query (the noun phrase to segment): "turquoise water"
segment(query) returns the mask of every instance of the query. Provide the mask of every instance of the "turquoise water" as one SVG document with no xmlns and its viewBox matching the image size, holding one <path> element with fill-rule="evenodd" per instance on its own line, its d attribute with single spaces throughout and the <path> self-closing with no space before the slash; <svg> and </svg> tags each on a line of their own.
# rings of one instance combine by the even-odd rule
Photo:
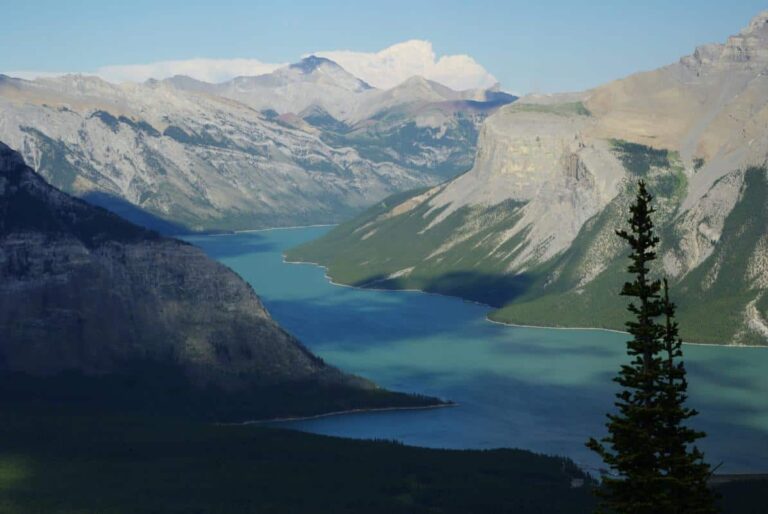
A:
<svg viewBox="0 0 768 514">
<path fill-rule="evenodd" d="M 387 438 L 421 446 L 455 448 L 520 447 L 543 453 L 567 455 L 591 470 L 600 465 L 583 443 L 590 436 L 603 434 L 604 415 L 611 407 L 616 386 L 611 380 L 624 358 L 624 334 L 591 330 L 561 330 L 508 327 L 485 321 L 486 307 L 457 299 L 415 292 L 361 290 L 330 284 L 322 268 L 307 264 L 290 264 L 282 262 L 282 251 L 326 233 L 327 226 L 187 238 L 212 256 L 229 266 L 250 282 L 274 317 L 312 350 L 336 366 L 367 377 L 388 388 L 443 397 L 458 402 L 458 406 L 444 409 L 356 414 L 280 424 L 284 426 L 317 433 L 360 438 Z M 703 413 L 693 423 L 710 434 L 702 445 L 713 465 L 722 462 L 721 472 L 768 472 L 768 348 L 738 348 L 686 345 L 685 354 L 690 376 L 691 403 Z"/>
</svg>

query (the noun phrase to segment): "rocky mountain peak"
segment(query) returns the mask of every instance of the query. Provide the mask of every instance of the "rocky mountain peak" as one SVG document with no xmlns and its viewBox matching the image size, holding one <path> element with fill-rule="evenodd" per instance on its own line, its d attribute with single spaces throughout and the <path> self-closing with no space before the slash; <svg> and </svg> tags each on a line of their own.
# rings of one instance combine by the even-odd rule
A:
<svg viewBox="0 0 768 514">
<path fill-rule="evenodd" d="M 338 64 L 331 60 L 326 58 L 311 55 L 298 62 L 290 65 L 291 70 L 292 69 L 298 70 L 306 74 L 311 73 L 323 66 L 327 66 L 342 69 Z"/>
<path fill-rule="evenodd" d="M 414 75 L 405 80 L 398 86 L 395 88 L 401 88 L 420 89 L 426 91 L 437 91 L 444 94 L 449 93 L 449 92 L 455 94 L 455 91 L 439 83 L 430 80 L 420 75 Z"/>
<path fill-rule="evenodd" d="M 119 89 L 116 85 L 110 83 L 95 75 L 87 75 L 79 74 L 68 74 L 56 77 L 37 79 L 42 83 L 52 84 L 69 91 L 85 94 L 98 93 Z"/>
<path fill-rule="evenodd" d="M 419 75 L 415 75 L 410 77 L 400 84 L 387 92 L 392 98 L 405 99 L 408 101 L 423 100 L 433 101 L 452 100 L 458 99 L 462 96 L 457 92 L 436 82 L 429 80 Z"/>
<path fill-rule="evenodd" d="M 755 35 L 763 37 L 768 37 L 768 10 L 765 10 L 754 17 L 746 28 L 742 30 L 740 34 L 745 36 L 750 35 Z"/>
<path fill-rule="evenodd" d="M 762 67 L 768 64 L 768 11 L 763 11 L 752 19 L 747 27 L 743 29 L 736 35 L 730 36 L 725 44 L 708 44 L 697 47 L 693 55 L 681 58 L 682 64 L 699 70 L 718 69 L 724 67 L 730 69 L 734 66 L 745 68 Z"/>
</svg>

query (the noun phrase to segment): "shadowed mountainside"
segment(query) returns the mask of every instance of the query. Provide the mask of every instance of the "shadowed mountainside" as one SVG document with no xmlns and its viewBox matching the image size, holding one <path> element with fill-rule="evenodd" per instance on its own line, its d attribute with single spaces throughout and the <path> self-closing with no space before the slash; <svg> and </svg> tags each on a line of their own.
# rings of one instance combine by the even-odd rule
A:
<svg viewBox="0 0 768 514">
<path fill-rule="evenodd" d="M 360 408 L 435 405 L 437 400 L 388 392 L 361 378 L 347 375 L 310 353 L 302 344 L 276 324 L 250 286 L 228 268 L 212 260 L 196 247 L 138 226 L 51 187 L 25 163 L 18 154 L 0 143 L 0 334 L 0 388 L 5 401 L 94 404 L 103 408 L 174 411 L 219 419 L 244 419 L 311 414 Z"/>
</svg>

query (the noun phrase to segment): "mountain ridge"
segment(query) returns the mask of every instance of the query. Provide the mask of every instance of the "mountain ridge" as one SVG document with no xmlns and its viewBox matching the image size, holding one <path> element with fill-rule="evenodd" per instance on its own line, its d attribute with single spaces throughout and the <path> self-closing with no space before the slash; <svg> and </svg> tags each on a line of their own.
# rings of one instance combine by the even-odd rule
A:
<svg viewBox="0 0 768 514">
<path fill-rule="evenodd" d="M 288 66 L 262 76 L 242 78 L 247 83 L 263 81 L 286 84 L 257 87 L 276 93 L 277 103 L 248 104 L 217 93 L 215 85 L 179 76 L 163 81 L 115 85 L 98 78 L 74 75 L 31 81 L 12 79 L 0 80 L 0 138 L 18 150 L 53 184 L 77 196 L 107 195 L 129 202 L 150 215 L 193 231 L 247 229 L 336 222 L 397 191 L 437 183 L 470 167 L 479 124 L 501 104 L 495 100 L 474 105 L 446 105 L 406 99 L 368 106 L 377 115 L 355 123 L 346 122 L 338 112 L 313 100 L 318 97 L 317 81 L 328 82 L 340 95 L 325 95 L 346 104 L 352 88 L 364 97 L 386 93 L 369 87 L 334 64 L 318 59 L 304 71 Z M 317 109 L 326 111 L 319 119 L 312 111 Z M 290 110 L 280 103 L 289 98 Z M 501 103 L 512 101 L 513 97 L 502 97 Z M 136 222 L 148 217 L 136 215 Z M 304 90 L 313 94 L 303 98 Z"/>
</svg>

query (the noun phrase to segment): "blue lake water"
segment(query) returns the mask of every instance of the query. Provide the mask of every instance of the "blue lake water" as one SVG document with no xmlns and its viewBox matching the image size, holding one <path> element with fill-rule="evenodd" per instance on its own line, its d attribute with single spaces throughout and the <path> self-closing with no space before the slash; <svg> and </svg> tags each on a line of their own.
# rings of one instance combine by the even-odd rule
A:
<svg viewBox="0 0 768 514">
<path fill-rule="evenodd" d="M 323 434 L 361 438 L 388 438 L 419 446 L 451 448 L 519 447 L 543 453 L 567 455 L 586 468 L 595 469 L 600 464 L 583 443 L 590 436 L 603 434 L 606 411 L 611 409 L 616 386 L 611 380 L 625 358 L 625 334 L 593 330 L 563 330 L 509 327 L 486 321 L 487 307 L 457 299 L 415 292 L 362 290 L 330 284 L 320 266 L 283 263 L 282 253 L 287 249 L 325 234 L 329 227 L 313 227 L 187 238 L 250 282 L 276 320 L 325 360 L 345 370 L 365 376 L 390 389 L 427 394 L 457 401 L 457 407 L 418 411 L 399 411 L 346 415 L 280 424 L 287 427 Z M 689 372 L 691 404 L 702 412 L 693 424 L 709 434 L 701 444 L 712 464 L 723 463 L 718 472 L 768 472 L 768 348 L 743 348 L 685 345 L 685 356 Z"/>
</svg>

